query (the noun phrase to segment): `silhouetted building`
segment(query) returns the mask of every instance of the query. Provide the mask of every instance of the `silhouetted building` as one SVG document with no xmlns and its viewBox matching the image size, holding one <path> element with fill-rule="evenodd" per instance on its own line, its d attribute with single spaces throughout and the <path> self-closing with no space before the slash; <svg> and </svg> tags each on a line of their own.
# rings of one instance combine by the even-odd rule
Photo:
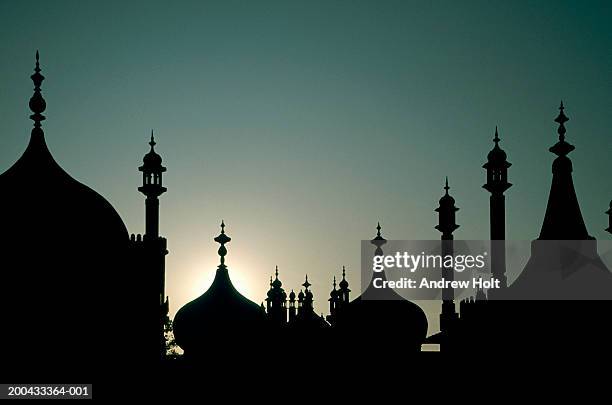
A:
<svg viewBox="0 0 612 405">
<path fill-rule="evenodd" d="M 275 326 L 284 326 L 288 323 L 287 299 L 287 295 L 282 287 L 282 283 L 278 277 L 279 273 L 276 265 L 274 281 L 270 277 L 270 288 L 267 294 L 266 303 L 266 309 L 269 321 Z"/>
<path fill-rule="evenodd" d="M 597 252 L 597 242 L 588 233 L 581 212 L 572 179 L 573 164 L 567 155 L 576 148 L 565 140 L 566 129 L 565 124 L 569 119 L 564 113 L 564 106 L 561 102 L 559 114 L 555 120 L 559 125 L 558 132 L 559 141 L 548 150 L 557 155 L 552 165 L 552 182 L 545 216 L 539 238 L 532 242 L 531 256 L 525 268 L 512 285 L 504 291 L 502 297 L 521 299 L 554 299 L 558 300 L 575 299 L 612 299 L 612 275 L 600 258 Z"/>
<path fill-rule="evenodd" d="M 342 310 L 336 310 L 335 330 L 342 338 L 349 338 L 356 343 L 371 344 L 372 341 L 378 341 L 381 336 L 402 336 L 394 343 L 406 353 L 418 352 L 425 341 L 428 325 L 427 319 L 424 312 L 418 305 L 403 298 L 392 289 L 388 288 L 374 288 L 374 274 L 372 279 L 359 297 L 342 307 Z M 378 256 L 383 255 L 382 247 L 387 241 L 382 237 L 380 224 L 377 224 L 377 236 L 370 241 L 376 248 L 374 254 Z M 385 274 L 383 270 L 377 277 L 385 279 Z M 345 292 L 348 300 L 348 291 Z M 348 283 L 345 288 L 348 290 Z"/>
<path fill-rule="evenodd" d="M 454 251 L 453 246 L 453 232 L 460 226 L 456 224 L 456 211 L 460 210 L 455 205 L 455 201 L 453 197 L 449 195 L 448 177 L 445 181 L 445 194 L 439 199 L 439 207 L 435 209 L 439 217 L 439 223 L 435 227 L 441 234 L 441 253 L 442 257 L 453 256 Z M 440 328 L 443 333 L 451 329 L 458 318 L 455 307 L 454 298 L 454 290 L 449 287 L 442 290 L 442 309 L 440 317 Z M 442 270 L 442 278 L 446 281 L 453 281 L 454 277 L 454 269 L 451 267 L 444 266 Z"/>
<path fill-rule="evenodd" d="M 110 203 L 96 192 L 73 178 L 55 160 L 48 149 L 42 126 L 46 105 L 41 89 L 43 80 L 37 51 L 35 71 L 31 78 L 34 84 L 34 93 L 29 102 L 34 124 L 27 148 L 13 166 L 0 175 L 0 221 L 2 228 L 0 243 L 3 249 L 0 303 L 4 309 L 3 324 L 10 325 L 10 332 L 0 333 L 2 345 L 5 349 L 2 364 L 18 380 L 35 380 L 38 373 L 63 381 L 76 380 L 92 380 L 97 371 L 116 367 L 117 353 L 128 347 L 131 354 L 124 357 L 121 369 L 116 371 L 117 376 L 156 360 L 156 355 L 150 355 L 159 349 L 155 337 L 157 309 L 151 311 L 149 296 L 157 280 L 137 262 L 129 245 L 129 236 L 125 224 Z M 113 335 L 120 335 L 120 343 L 113 342 Z"/>
<path fill-rule="evenodd" d="M 299 292 L 297 303 L 297 315 L 290 321 L 289 326 L 294 329 L 309 330 L 325 329 L 330 327 L 329 323 L 324 319 L 323 315 L 317 315 L 314 310 L 314 296 L 311 290 L 310 291 L 311 284 L 308 280 L 308 276 L 306 274 L 305 281 L 302 285 L 305 288 Z"/>
<path fill-rule="evenodd" d="M 507 171 L 511 164 L 507 160 L 507 155 L 499 146 L 499 141 L 498 130 L 496 126 L 495 132 L 495 136 L 493 140 L 495 144 L 492 150 L 488 153 L 487 160 L 483 167 L 487 172 L 487 181 L 483 186 L 490 194 L 490 229 L 491 249 L 491 273 L 494 278 L 499 280 L 502 289 L 507 287 L 506 264 L 505 239 L 505 199 L 504 192 L 513 185 L 507 181 Z"/>
<path fill-rule="evenodd" d="M 151 290 L 149 295 L 151 307 L 155 301 L 159 309 L 158 335 L 159 339 L 159 357 L 164 358 L 166 354 L 164 327 L 168 314 L 169 301 L 165 294 L 165 257 L 168 253 L 166 239 L 159 235 L 159 196 L 168 190 L 163 186 L 162 175 L 166 170 L 162 165 L 162 158 L 154 150 L 156 143 L 151 130 L 150 151 L 143 157 L 143 165 L 138 168 L 142 175 L 142 185 L 137 190 L 146 196 L 145 205 L 145 234 L 142 236 L 131 234 L 130 245 L 134 255 L 137 259 L 136 262 L 145 276 L 157 281 L 156 290 Z"/>
<path fill-rule="evenodd" d="M 333 282 L 333 288 L 330 294 L 329 303 L 330 313 L 327 317 L 328 322 L 333 326 L 337 320 L 337 314 L 342 312 L 346 306 L 350 301 L 350 293 L 349 284 L 346 278 L 346 270 L 344 265 L 342 271 L 342 279 L 339 284 L 340 289 L 336 290 L 336 278 L 334 275 Z"/>
<path fill-rule="evenodd" d="M 221 233 L 214 240 L 221 245 L 218 251 L 220 262 L 213 282 L 209 289 L 199 297 L 183 306 L 176 314 L 174 321 L 174 334 L 177 344 L 182 348 L 187 359 L 200 361 L 223 354 L 230 354 L 226 352 L 220 353 L 215 352 L 219 347 L 230 348 L 235 352 L 246 352 L 257 349 L 255 342 L 262 338 L 267 325 L 265 313 L 260 306 L 246 298 L 236 290 L 230 279 L 228 267 L 224 264 L 227 251 L 225 245 L 232 240 L 225 233 L 225 224 L 221 222 Z"/>
</svg>

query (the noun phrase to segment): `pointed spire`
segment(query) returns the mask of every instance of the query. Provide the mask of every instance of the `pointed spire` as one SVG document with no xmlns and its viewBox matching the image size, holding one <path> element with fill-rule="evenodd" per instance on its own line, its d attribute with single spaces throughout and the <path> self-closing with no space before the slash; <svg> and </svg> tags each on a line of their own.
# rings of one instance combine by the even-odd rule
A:
<svg viewBox="0 0 612 405">
<path fill-rule="evenodd" d="M 278 278 L 279 273 L 278 270 L 278 265 L 276 265 L 275 270 L 275 276 L 277 280 Z"/>
<path fill-rule="evenodd" d="M 37 50 L 36 55 L 36 63 L 34 71 L 35 72 L 31 77 L 34 84 L 34 93 L 29 102 L 29 108 L 34 114 L 30 115 L 30 117 L 34 122 L 34 127 L 38 129 L 41 127 L 41 121 L 45 120 L 45 118 L 42 114 L 46 109 L 46 103 L 41 93 L 41 87 L 42 83 L 45 78 L 42 74 L 40 74 L 41 71 L 39 63 L 39 54 Z M 42 129 L 40 132 L 42 133 Z"/>
<path fill-rule="evenodd" d="M 154 147 L 156 144 L 155 139 L 154 141 L 154 136 L 153 129 L 151 129 L 151 135 L 149 144 L 151 147 L 151 151 L 154 151 Z"/>
<path fill-rule="evenodd" d="M 380 222 L 378 222 L 377 225 L 376 230 L 377 228 L 377 236 L 380 237 L 381 237 L 381 229 Z"/>
<path fill-rule="evenodd" d="M 445 195 L 448 195 L 449 194 L 448 191 L 450 188 L 448 184 L 448 177 L 446 176 L 445 180 L 445 184 L 444 188 L 445 192 Z"/>
<path fill-rule="evenodd" d="M 221 245 L 218 250 L 218 253 L 220 257 L 220 263 L 219 268 L 226 268 L 225 263 L 225 257 L 227 253 L 227 249 L 226 249 L 225 245 L 231 241 L 231 238 L 226 235 L 224 230 L 225 226 L 223 219 L 221 225 L 221 233 L 213 240 Z"/>
<path fill-rule="evenodd" d="M 496 147 L 498 147 L 498 144 L 500 140 L 498 133 L 498 128 L 496 125 L 495 130 L 495 135 L 493 140 L 495 144 Z"/>
<path fill-rule="evenodd" d="M 336 290 L 337 283 L 336 282 L 336 278 L 334 275 L 333 280 L 333 290 Z"/>
</svg>

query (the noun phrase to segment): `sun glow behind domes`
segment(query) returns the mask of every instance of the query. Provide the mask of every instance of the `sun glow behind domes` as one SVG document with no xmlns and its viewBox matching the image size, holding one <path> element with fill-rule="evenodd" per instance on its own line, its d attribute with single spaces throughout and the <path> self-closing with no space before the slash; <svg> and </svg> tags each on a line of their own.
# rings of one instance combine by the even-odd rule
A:
<svg viewBox="0 0 612 405">
<path fill-rule="evenodd" d="M 231 258 L 226 263 L 231 281 L 238 292 L 250 300 L 256 303 L 260 303 L 257 298 L 260 294 L 262 281 L 260 272 L 254 270 L 249 268 L 249 260 L 246 258 L 235 260 Z M 189 288 L 185 289 L 186 297 L 187 301 L 197 298 L 209 289 L 215 277 L 219 262 L 218 257 L 208 257 L 201 260 L 195 260 L 188 273 L 193 274 Z"/>
</svg>

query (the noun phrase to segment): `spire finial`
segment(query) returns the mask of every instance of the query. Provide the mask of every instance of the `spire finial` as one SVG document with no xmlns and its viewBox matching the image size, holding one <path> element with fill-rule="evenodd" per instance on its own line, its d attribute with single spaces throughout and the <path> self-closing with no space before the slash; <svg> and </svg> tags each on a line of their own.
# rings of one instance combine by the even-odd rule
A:
<svg viewBox="0 0 612 405">
<path fill-rule="evenodd" d="M 345 272 L 345 267 L 343 264 L 342 270 L 342 274 L 343 280 L 345 280 L 346 270 Z"/>
<path fill-rule="evenodd" d="M 301 285 L 304 286 L 306 291 L 308 290 L 308 289 L 311 285 L 308 280 L 308 275 L 306 274 L 305 278 L 305 282 Z"/>
<path fill-rule="evenodd" d="M 277 280 L 278 278 L 279 273 L 278 269 L 278 265 L 276 265 L 275 270 L 275 276 Z"/>
<path fill-rule="evenodd" d="M 336 282 L 336 278 L 334 275 L 333 280 L 333 289 L 336 290 L 337 283 Z"/>
<path fill-rule="evenodd" d="M 220 263 L 219 268 L 225 268 L 225 257 L 227 253 L 227 249 L 226 249 L 225 245 L 231 241 L 231 238 L 226 235 L 224 230 L 225 226 L 224 222 L 222 219 L 221 228 L 221 234 L 214 238 L 214 241 L 221 245 L 218 250 L 218 253 L 220 257 Z"/>
<path fill-rule="evenodd" d="M 498 128 L 496 125 L 495 130 L 495 135 L 493 141 L 494 139 L 495 146 L 498 146 L 498 144 L 500 140 L 499 136 L 498 135 Z"/>
<path fill-rule="evenodd" d="M 379 221 L 377 224 L 376 230 L 377 228 L 377 236 L 379 236 L 380 238 L 381 234 L 381 226 Z"/>
<path fill-rule="evenodd" d="M 448 178 L 446 175 L 445 182 L 445 188 L 444 186 L 445 191 L 445 195 L 448 195 L 448 191 L 450 188 L 448 184 Z"/>
<path fill-rule="evenodd" d="M 565 129 L 564 125 L 569 119 L 564 113 L 564 106 L 562 101 L 561 101 L 559 109 L 560 110 L 559 114 L 556 118 L 555 120 L 559 125 L 559 127 L 557 131 L 559 136 L 559 140 L 563 142 L 565 138 L 566 129 Z"/>
<path fill-rule="evenodd" d="M 36 63 L 34 71 L 35 72 L 31 77 L 34 84 L 34 93 L 29 102 L 29 108 L 34 114 L 30 115 L 30 119 L 34 120 L 34 127 L 38 129 L 41 127 L 41 121 L 45 120 L 45 116 L 42 115 L 46 108 L 46 103 L 41 93 L 41 87 L 42 83 L 45 78 L 42 74 L 40 74 L 41 71 L 39 63 L 39 54 L 37 49 L 36 54 Z"/>
<path fill-rule="evenodd" d="M 553 153 L 559 156 L 565 156 L 575 149 L 575 147 L 567 142 L 565 140 L 566 129 L 564 125 L 569 119 L 564 113 L 564 106 L 562 101 L 561 101 L 559 109 L 560 110 L 559 115 L 553 120 L 559 124 L 557 132 L 559 136 L 559 142 L 549 149 Z"/>
<path fill-rule="evenodd" d="M 154 139 L 154 133 L 152 128 L 151 131 L 151 136 L 149 144 L 151 147 L 152 152 L 156 143 Z"/>
</svg>

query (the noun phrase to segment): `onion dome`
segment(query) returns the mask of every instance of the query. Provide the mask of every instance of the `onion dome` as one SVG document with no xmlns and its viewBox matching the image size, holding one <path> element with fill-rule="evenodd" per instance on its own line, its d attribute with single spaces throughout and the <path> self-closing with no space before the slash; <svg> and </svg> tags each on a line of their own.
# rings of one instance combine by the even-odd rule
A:
<svg viewBox="0 0 612 405">
<path fill-rule="evenodd" d="M 336 277 L 334 275 L 333 280 L 333 288 L 330 293 L 330 301 L 336 299 L 338 295 L 338 291 L 336 288 L 337 285 L 336 281 Z"/>
<path fill-rule="evenodd" d="M 348 335 L 353 339 L 363 339 L 364 344 L 370 344 L 380 336 L 398 336 L 397 342 L 407 351 L 419 351 L 426 338 L 428 326 L 427 318 L 424 312 L 418 305 L 405 299 L 391 289 L 376 289 L 371 280 L 360 296 L 346 305 L 338 316 L 336 326 L 340 332 Z M 370 241 L 376 248 L 376 255 L 382 255 L 382 245 L 387 241 L 382 237 L 380 224 L 377 224 L 377 235 Z"/>
<path fill-rule="evenodd" d="M 115 209 L 107 200 L 95 191 L 71 177 L 56 161 L 48 148 L 42 126 L 46 104 L 41 88 L 43 80 L 37 51 L 34 73 L 31 77 L 34 84 L 34 93 L 29 103 L 34 123 L 29 142 L 23 154 L 10 168 L 0 175 L 0 221 L 2 228 L 0 243 L 3 248 L 3 265 L 0 274 L 0 284 L 4 286 L 0 299 L 1 306 L 5 308 L 4 323 L 11 326 L 11 339 L 19 343 L 18 364 L 33 366 L 39 364 L 43 358 L 46 364 L 70 361 L 97 364 L 95 359 L 111 358 L 108 342 L 99 345 L 100 337 L 108 334 L 108 326 L 115 324 L 125 336 L 126 347 L 136 350 L 132 345 L 133 329 L 116 320 L 121 309 L 136 308 L 142 280 L 138 281 L 127 272 L 129 236 L 125 225 Z M 78 353 L 81 360 L 65 356 L 69 353 Z M 121 282 L 117 282 L 116 274 L 121 274 Z M 135 329 L 137 321 L 130 320 Z M 61 322 L 61 334 L 57 329 Z"/>
<path fill-rule="evenodd" d="M 496 125 L 494 140 L 493 140 L 495 145 L 492 150 L 488 153 L 487 158 L 489 164 L 499 165 L 503 165 L 507 158 L 506 152 L 499 147 L 499 143 L 500 139 L 498 135 L 498 129 Z"/>
<path fill-rule="evenodd" d="M 262 329 L 265 323 L 265 315 L 260 306 L 248 299 L 238 292 L 231 282 L 225 260 L 227 253 L 226 245 L 232 239 L 224 233 L 225 223 L 221 222 L 221 232 L 214 240 L 221 245 L 218 251 L 220 262 L 212 285 L 204 294 L 183 306 L 177 313 L 174 320 L 174 333 L 177 344 L 185 351 L 185 355 L 189 357 L 198 357 L 203 356 L 217 343 L 226 342 L 243 338 L 245 333 L 251 335 L 256 333 Z"/>
<path fill-rule="evenodd" d="M 275 277 L 274 281 L 271 281 L 271 284 L 272 288 L 279 289 L 282 287 L 282 283 L 278 277 L 279 273 L 278 272 L 278 266 L 276 266 L 275 271 Z"/>
<path fill-rule="evenodd" d="M 294 301 L 296 299 L 296 295 L 294 291 L 292 290 L 294 289 L 292 289 L 289 295 L 289 297 L 290 301 Z"/>
<path fill-rule="evenodd" d="M 339 286 L 341 290 L 347 290 L 349 285 L 348 281 L 346 279 L 346 273 L 345 266 L 343 266 L 342 276 L 342 280 L 340 281 Z"/>
<path fill-rule="evenodd" d="M 445 194 L 440 198 L 439 202 L 440 206 L 445 206 L 443 207 L 452 206 L 455 204 L 455 199 L 451 196 L 450 196 L 448 191 L 450 188 L 448 184 L 448 177 L 446 177 L 445 182 L 445 188 L 444 186 Z"/>
<path fill-rule="evenodd" d="M 162 157 L 155 152 L 154 148 L 156 144 L 154 138 L 153 131 L 151 131 L 151 138 L 149 144 L 151 148 L 149 152 L 144 156 L 143 160 L 144 168 L 152 169 L 157 168 L 162 168 Z"/>
</svg>

